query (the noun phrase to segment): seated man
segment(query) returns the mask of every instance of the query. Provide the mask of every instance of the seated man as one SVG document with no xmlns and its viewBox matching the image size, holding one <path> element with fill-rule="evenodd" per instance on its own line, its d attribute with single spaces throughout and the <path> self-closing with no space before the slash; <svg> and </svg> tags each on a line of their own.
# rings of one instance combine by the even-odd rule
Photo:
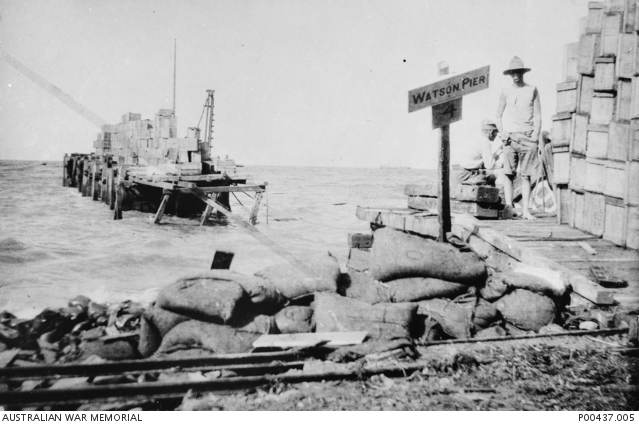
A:
<svg viewBox="0 0 639 425">
<path fill-rule="evenodd" d="M 481 124 L 481 130 L 482 136 L 478 138 L 469 151 L 468 151 L 466 160 L 460 164 L 463 169 L 459 176 L 459 182 L 463 184 L 489 185 L 502 184 L 503 174 L 501 161 L 499 161 L 501 150 L 501 145 L 494 153 L 491 141 L 494 141 L 499 131 L 494 121 L 490 120 L 484 120 Z"/>
</svg>

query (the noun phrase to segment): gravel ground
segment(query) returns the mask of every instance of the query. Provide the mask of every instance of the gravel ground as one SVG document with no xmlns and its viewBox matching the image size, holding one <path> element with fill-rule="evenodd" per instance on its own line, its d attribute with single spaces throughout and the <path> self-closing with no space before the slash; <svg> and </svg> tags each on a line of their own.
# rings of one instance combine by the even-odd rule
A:
<svg viewBox="0 0 639 425">
<path fill-rule="evenodd" d="M 333 411 L 370 410 L 391 410 L 400 411 L 423 410 L 573 410 L 600 411 L 639 410 L 639 358 L 625 357 L 610 350 L 618 336 L 596 342 L 582 337 L 559 342 L 548 339 L 533 342 L 521 341 L 421 348 L 422 360 L 427 362 L 427 367 L 408 376 L 396 377 L 377 375 L 357 381 L 308 382 L 297 384 L 276 383 L 270 387 L 234 395 L 187 394 L 179 410 L 329 410 Z M 320 367 L 330 370 L 331 365 L 325 362 Z"/>
</svg>

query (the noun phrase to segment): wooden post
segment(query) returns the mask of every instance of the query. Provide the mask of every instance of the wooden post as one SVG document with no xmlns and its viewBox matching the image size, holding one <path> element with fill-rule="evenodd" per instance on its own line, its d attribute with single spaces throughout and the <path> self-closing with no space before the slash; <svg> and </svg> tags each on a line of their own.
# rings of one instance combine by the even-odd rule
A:
<svg viewBox="0 0 639 425">
<path fill-rule="evenodd" d="M 89 196 L 90 192 L 91 183 L 91 174 L 90 172 L 91 162 L 89 158 L 87 158 L 82 162 L 84 163 L 83 168 L 83 179 L 82 196 L 84 197 Z"/>
<path fill-rule="evenodd" d="M 438 218 L 440 229 L 438 241 L 443 242 L 447 241 L 446 235 L 451 229 L 450 204 L 449 184 L 450 164 L 450 138 L 449 125 L 447 124 L 441 127 L 439 145 L 440 151 L 438 168 L 439 182 L 438 207 Z M 439 62 L 438 67 L 439 75 L 445 75 L 449 73 L 448 63 L 444 62 Z"/>
<path fill-rule="evenodd" d="M 213 210 L 213 208 L 209 205 L 207 204 L 205 208 L 205 210 L 201 218 L 201 222 L 200 224 L 201 226 L 205 225 L 208 220 L 210 215 Z"/>
<path fill-rule="evenodd" d="M 159 224 L 163 215 L 165 209 L 167 204 L 168 204 L 170 197 L 173 192 L 172 190 L 168 189 L 164 189 L 163 192 L 163 198 L 157 212 L 155 216 L 153 216 L 152 221 L 155 224 Z"/>
<path fill-rule="evenodd" d="M 255 225 L 257 221 L 257 217 L 260 204 L 263 196 L 263 192 L 261 190 L 260 192 L 256 192 L 255 201 L 255 202 L 252 209 L 250 214 L 249 221 L 251 224 Z"/>
<path fill-rule="evenodd" d="M 114 220 L 122 220 L 122 204 L 124 193 L 124 182 L 123 184 L 124 177 L 123 172 L 124 174 L 123 166 L 118 167 L 118 176 L 115 191 L 114 214 Z"/>
<path fill-rule="evenodd" d="M 67 177 L 67 164 L 68 158 L 67 154 L 65 154 L 63 160 L 62 168 L 63 170 L 63 186 L 66 187 L 68 186 Z"/>
<path fill-rule="evenodd" d="M 117 171 L 116 169 L 112 167 L 110 171 L 110 178 L 111 182 L 110 183 L 109 204 L 110 209 L 113 210 L 115 209 L 116 193 L 116 183 Z"/>
<path fill-rule="evenodd" d="M 77 177 L 77 184 L 78 192 L 82 193 L 83 177 L 84 166 L 84 162 L 80 156 L 76 160 L 75 174 Z"/>
<path fill-rule="evenodd" d="M 106 203 L 107 191 L 108 173 L 109 163 L 108 158 L 104 157 L 103 158 L 101 177 L 101 191 L 100 198 L 103 203 Z"/>
<path fill-rule="evenodd" d="M 98 180 L 97 182 L 98 171 L 97 173 L 99 162 L 99 156 L 95 156 L 92 168 L 92 176 L 93 174 L 92 183 L 92 200 L 97 201 L 99 197 L 98 188 Z"/>
</svg>

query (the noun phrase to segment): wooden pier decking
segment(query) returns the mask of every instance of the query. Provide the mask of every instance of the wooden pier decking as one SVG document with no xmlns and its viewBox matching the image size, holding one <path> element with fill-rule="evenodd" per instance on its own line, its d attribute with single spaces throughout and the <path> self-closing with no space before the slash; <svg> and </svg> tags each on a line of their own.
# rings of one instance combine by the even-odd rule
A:
<svg viewBox="0 0 639 425">
<path fill-rule="evenodd" d="M 615 277 L 627 281 L 627 286 L 623 288 L 607 288 L 614 293 L 613 297 L 623 309 L 635 310 L 639 308 L 639 251 L 618 247 L 611 242 L 570 227 L 564 224 L 558 224 L 555 214 L 537 214 L 537 220 L 531 221 L 521 219 L 509 220 L 484 220 L 481 224 L 485 224 L 517 241 L 524 247 L 557 263 L 589 278 L 593 278 L 590 270 L 591 266 L 598 266 L 606 269 Z M 584 243 L 594 250 L 595 254 L 589 253 Z"/>
</svg>

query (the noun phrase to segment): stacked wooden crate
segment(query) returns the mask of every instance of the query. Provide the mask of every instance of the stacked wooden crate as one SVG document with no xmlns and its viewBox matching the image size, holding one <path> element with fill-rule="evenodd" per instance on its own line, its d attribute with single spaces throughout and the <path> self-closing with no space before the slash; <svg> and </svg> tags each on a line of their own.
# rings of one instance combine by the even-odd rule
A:
<svg viewBox="0 0 639 425">
<path fill-rule="evenodd" d="M 559 221 L 609 240 L 618 245 L 639 249 L 639 191 L 636 186 L 639 179 L 639 17 L 636 0 L 608 0 L 604 2 L 590 2 L 585 30 L 578 42 L 566 45 L 564 68 L 564 82 L 557 85 L 557 114 L 553 116 L 552 139 L 556 193 L 559 198 Z"/>
</svg>

